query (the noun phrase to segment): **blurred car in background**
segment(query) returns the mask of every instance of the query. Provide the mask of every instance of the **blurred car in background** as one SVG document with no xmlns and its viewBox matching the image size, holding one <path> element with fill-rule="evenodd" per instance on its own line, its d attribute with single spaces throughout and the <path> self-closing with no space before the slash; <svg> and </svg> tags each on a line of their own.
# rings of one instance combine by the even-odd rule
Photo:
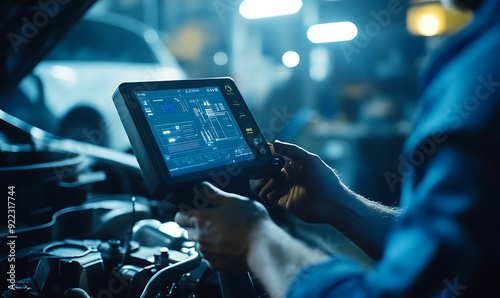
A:
<svg viewBox="0 0 500 298">
<path fill-rule="evenodd" d="M 127 81 L 145 81 L 183 79 L 186 75 L 159 37 L 156 31 L 131 18 L 111 13 L 94 13 L 90 12 L 70 30 L 48 55 L 33 71 L 33 75 L 40 80 L 43 95 L 44 107 L 51 117 L 45 117 L 44 123 L 35 124 L 62 137 L 88 142 L 124 151 L 131 147 L 111 98 L 114 91 L 120 83 Z M 25 81 L 30 80 L 29 76 L 21 83 L 21 87 L 31 85 Z"/>
</svg>

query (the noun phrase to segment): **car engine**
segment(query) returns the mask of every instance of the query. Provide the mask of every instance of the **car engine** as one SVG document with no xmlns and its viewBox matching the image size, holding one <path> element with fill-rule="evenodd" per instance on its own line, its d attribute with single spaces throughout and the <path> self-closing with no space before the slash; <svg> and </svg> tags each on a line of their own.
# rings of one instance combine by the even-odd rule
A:
<svg viewBox="0 0 500 298">
<path fill-rule="evenodd" d="M 19 297 L 196 297 L 217 297 L 222 295 L 218 273 L 209 269 L 196 250 L 195 243 L 187 239 L 185 230 L 172 221 L 177 207 L 167 202 L 150 200 L 133 155 L 74 141 L 59 139 L 28 125 L 2 112 L 0 122 L 0 176 L 5 185 L 5 194 L 7 201 L 8 224 L 1 227 L 1 237 L 0 271 L 6 273 L 7 278 L 0 279 L 0 293 L 4 298 Z"/>
</svg>

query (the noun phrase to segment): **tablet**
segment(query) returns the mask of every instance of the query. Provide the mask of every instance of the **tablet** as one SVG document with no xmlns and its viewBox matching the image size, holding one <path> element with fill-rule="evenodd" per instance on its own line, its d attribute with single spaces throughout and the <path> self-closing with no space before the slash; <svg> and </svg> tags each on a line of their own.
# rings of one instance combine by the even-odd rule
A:
<svg viewBox="0 0 500 298">
<path fill-rule="evenodd" d="M 274 158 L 264 137 L 242 96 L 231 78 L 213 78 L 192 80 L 122 83 L 113 94 L 113 100 L 126 131 L 147 185 L 152 195 L 159 199 L 165 198 L 167 194 L 181 187 L 204 180 L 213 180 L 217 178 L 226 180 L 243 176 L 252 177 L 268 171 L 272 166 Z"/>
</svg>

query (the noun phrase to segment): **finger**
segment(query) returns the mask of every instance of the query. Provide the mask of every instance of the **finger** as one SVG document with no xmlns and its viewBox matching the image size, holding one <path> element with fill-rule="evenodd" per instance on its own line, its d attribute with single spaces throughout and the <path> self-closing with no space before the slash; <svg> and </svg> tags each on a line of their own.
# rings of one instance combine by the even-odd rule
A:
<svg viewBox="0 0 500 298">
<path fill-rule="evenodd" d="M 224 260 L 230 259 L 234 257 L 234 254 L 222 251 L 219 247 L 214 246 L 212 243 L 202 242 L 198 242 L 196 245 L 197 250 L 201 253 L 202 257 L 208 260 Z"/>
<path fill-rule="evenodd" d="M 188 228 L 187 231 L 187 238 L 190 240 L 197 242 L 199 242 L 200 234 L 198 229 L 194 228 Z"/>
<path fill-rule="evenodd" d="M 251 188 L 252 192 L 259 193 L 264 186 L 268 183 L 269 179 L 263 178 L 259 179 L 253 179 L 249 180 L 250 186 L 250 190 Z"/>
<path fill-rule="evenodd" d="M 177 212 L 175 216 L 174 221 L 181 226 L 185 228 L 194 228 L 196 225 L 196 219 L 193 213 L 185 212 Z"/>
<path fill-rule="evenodd" d="M 279 201 L 285 194 L 282 189 L 276 188 L 267 194 L 267 199 L 275 204 L 279 202 Z"/>
<path fill-rule="evenodd" d="M 231 254 L 218 252 L 214 252 L 209 250 L 207 250 L 202 247 L 197 247 L 202 257 L 207 261 L 210 268 L 213 269 L 218 270 L 237 269 L 245 266 L 237 262 L 237 256 Z"/>
<path fill-rule="evenodd" d="M 250 181 L 251 189 L 254 193 L 258 194 L 260 198 L 265 199 L 266 194 L 270 192 L 273 189 L 269 189 L 273 187 L 274 187 L 274 178 L 264 178 L 266 179 L 252 180 Z"/>
<path fill-rule="evenodd" d="M 233 272 L 244 271 L 248 271 L 248 266 L 242 261 L 237 258 L 233 258 L 229 260 L 224 258 L 220 259 L 208 259 L 204 258 L 207 260 L 208 266 L 211 269 L 219 271 Z"/>
<path fill-rule="evenodd" d="M 271 154 L 274 156 L 280 156 L 280 154 L 276 152 L 275 147 L 274 149 L 274 144 L 272 143 L 268 143 L 269 147 L 271 151 Z"/>
<path fill-rule="evenodd" d="M 231 254 L 223 252 L 215 251 L 212 249 L 207 249 L 206 247 L 202 246 L 197 246 L 197 250 L 202 254 L 203 258 L 207 259 L 208 260 L 226 260 L 236 257 L 232 254 Z"/>
<path fill-rule="evenodd" d="M 210 204 L 216 207 L 227 205 L 238 200 L 245 200 L 246 198 L 230 193 L 224 191 L 220 189 L 208 182 L 203 182 L 202 184 L 203 192 L 207 199 L 209 200 Z"/>
<path fill-rule="evenodd" d="M 223 258 L 208 258 L 204 256 L 203 257 L 207 262 L 208 267 L 213 270 L 217 270 L 218 271 L 227 269 L 229 261 Z"/>
<path fill-rule="evenodd" d="M 268 198 L 269 193 L 271 193 L 276 187 L 275 179 L 270 179 L 262 188 L 259 192 L 259 197 L 267 200 Z"/>
<path fill-rule="evenodd" d="M 274 148 L 276 152 L 280 154 L 288 157 L 298 162 L 303 165 L 308 164 L 316 155 L 294 144 L 287 143 L 276 140 L 274 144 Z"/>
</svg>

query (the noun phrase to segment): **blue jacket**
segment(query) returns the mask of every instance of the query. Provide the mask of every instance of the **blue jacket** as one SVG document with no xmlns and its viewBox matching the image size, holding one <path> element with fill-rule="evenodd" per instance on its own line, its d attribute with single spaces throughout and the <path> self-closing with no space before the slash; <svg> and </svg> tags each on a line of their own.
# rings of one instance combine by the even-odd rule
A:
<svg viewBox="0 0 500 298">
<path fill-rule="evenodd" d="M 428 59 L 421 82 L 424 89 L 414 130 L 408 138 L 403 150 L 399 172 L 389 177 L 388 184 L 402 182 L 401 206 L 407 210 L 395 227 L 386 244 L 383 257 L 374 268 L 367 271 L 348 259 L 334 256 L 330 261 L 305 269 L 298 275 L 289 288 L 288 297 L 500 297 L 500 178 L 500 110 L 500 0 L 485 0 L 471 24 L 452 37 Z"/>
</svg>

